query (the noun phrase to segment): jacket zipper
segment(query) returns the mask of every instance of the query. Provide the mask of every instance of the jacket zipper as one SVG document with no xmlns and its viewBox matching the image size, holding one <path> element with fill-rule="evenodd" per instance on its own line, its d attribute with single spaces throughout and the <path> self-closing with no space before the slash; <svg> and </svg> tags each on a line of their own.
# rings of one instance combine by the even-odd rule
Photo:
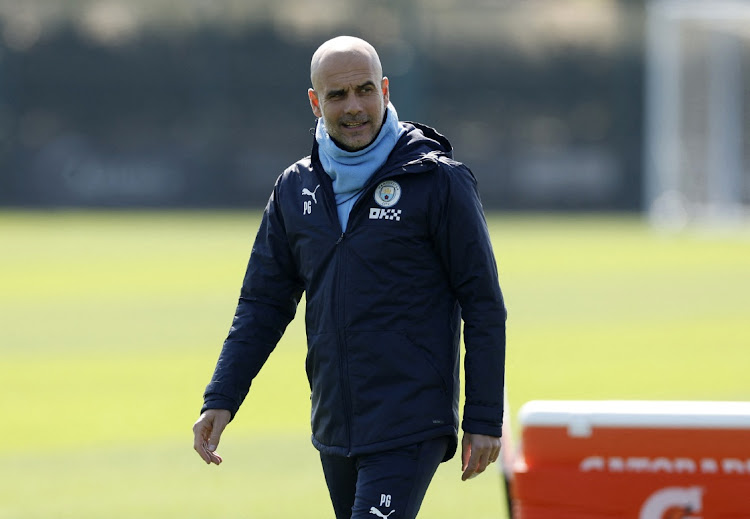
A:
<svg viewBox="0 0 750 519">
<path fill-rule="evenodd" d="M 352 215 L 364 204 L 363 200 L 365 193 L 369 191 L 372 186 L 388 179 L 400 176 L 400 170 L 396 169 L 380 177 L 375 181 L 370 180 L 363 186 L 361 194 L 351 209 L 346 228 L 342 231 L 335 244 L 339 248 L 337 269 L 338 273 L 337 299 L 339 303 L 337 313 L 338 325 L 337 340 L 340 359 L 339 368 L 340 373 L 343 399 L 345 420 L 347 451 L 347 456 L 351 456 L 351 432 L 353 411 L 351 399 L 348 368 L 347 343 L 345 333 L 345 306 L 343 302 L 343 296 L 346 292 L 345 282 L 343 272 L 343 265 L 346 251 L 344 241 L 353 221 Z M 330 199 L 334 202 L 332 218 L 333 224 L 340 228 L 340 223 L 334 197 Z"/>
<path fill-rule="evenodd" d="M 336 339 L 339 358 L 339 381 L 342 397 L 343 406 L 347 456 L 351 456 L 351 436 L 352 408 L 348 370 L 348 359 L 344 325 L 345 319 L 343 298 L 345 293 L 344 271 L 345 253 L 345 245 L 342 245 L 346 237 L 346 231 L 341 231 L 335 243 L 337 249 L 337 285 L 335 295 L 338 306 L 336 314 L 337 324 L 337 332 Z M 324 178 L 325 173 L 314 168 L 324 186 L 326 204 L 330 220 L 335 229 L 341 229 L 335 197 L 329 183 L 325 182 Z"/>
</svg>

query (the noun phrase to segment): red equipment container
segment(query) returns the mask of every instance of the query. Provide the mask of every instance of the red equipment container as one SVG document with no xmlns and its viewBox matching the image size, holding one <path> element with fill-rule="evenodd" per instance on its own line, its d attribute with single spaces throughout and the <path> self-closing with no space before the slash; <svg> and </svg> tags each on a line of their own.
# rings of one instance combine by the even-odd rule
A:
<svg viewBox="0 0 750 519">
<path fill-rule="evenodd" d="M 620 401 L 533 401 L 524 405 L 519 412 L 521 435 L 519 450 L 514 461 L 512 484 L 514 519 L 750 519 L 750 402 Z"/>
</svg>

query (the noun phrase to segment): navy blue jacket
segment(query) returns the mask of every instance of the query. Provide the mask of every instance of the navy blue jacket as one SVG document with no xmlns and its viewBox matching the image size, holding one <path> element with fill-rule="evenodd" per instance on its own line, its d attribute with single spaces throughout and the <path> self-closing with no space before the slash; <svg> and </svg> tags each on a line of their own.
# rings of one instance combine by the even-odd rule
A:
<svg viewBox="0 0 750 519">
<path fill-rule="evenodd" d="M 466 166 L 451 159 L 452 149 L 447 139 L 431 128 L 415 123 L 400 123 L 407 127 L 383 167 L 372 176 L 351 212 L 346 229 L 342 234 L 330 178 L 322 169 L 314 143 L 312 155 L 295 163 L 278 178 L 262 219 L 251 254 L 234 320 L 204 397 L 204 409 L 229 409 L 234 417 L 253 380 L 291 321 L 301 296 L 306 293 L 307 373 L 312 393 L 312 441 L 321 452 L 351 456 L 385 450 L 444 435 L 454 438 L 446 460 L 455 453 L 458 432 L 460 322 L 464 321 L 465 363 L 465 400 L 462 428 L 471 433 L 500 436 L 503 408 L 506 312 L 498 280 L 496 264 L 474 176 Z"/>
</svg>

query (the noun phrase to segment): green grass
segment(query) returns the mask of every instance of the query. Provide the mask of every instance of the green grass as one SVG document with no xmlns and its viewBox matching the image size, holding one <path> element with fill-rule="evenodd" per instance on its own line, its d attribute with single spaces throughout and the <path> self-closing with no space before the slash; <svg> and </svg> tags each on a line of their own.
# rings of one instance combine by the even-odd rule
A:
<svg viewBox="0 0 750 519">
<path fill-rule="evenodd" d="M 0 214 L 0 405 L 4 434 L 0 455 L 0 519 L 233 518 L 326 518 L 332 515 L 316 452 L 309 443 L 309 393 L 304 373 L 305 348 L 302 310 L 253 386 L 248 400 L 225 434 L 220 450 L 226 461 L 221 467 L 206 467 L 192 450 L 191 427 L 231 318 L 258 220 L 258 213 L 5 212 Z M 655 233 L 636 217 L 603 216 L 491 216 L 490 223 L 509 312 L 507 382 L 513 412 L 531 399 L 750 399 L 746 370 L 750 363 L 750 232 L 714 235 L 693 231 L 671 236 Z M 441 467 L 423 505 L 424 518 L 503 518 L 500 479 L 494 471 L 462 484 L 457 459 Z"/>
</svg>

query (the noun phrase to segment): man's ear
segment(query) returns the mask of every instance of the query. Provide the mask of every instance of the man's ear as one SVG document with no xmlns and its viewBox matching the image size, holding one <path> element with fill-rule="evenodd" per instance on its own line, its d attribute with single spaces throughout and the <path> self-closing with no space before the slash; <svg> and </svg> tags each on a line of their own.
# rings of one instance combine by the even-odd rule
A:
<svg viewBox="0 0 750 519">
<path fill-rule="evenodd" d="M 383 77 L 382 81 L 381 82 L 381 88 L 384 98 L 384 104 L 387 106 L 389 102 L 389 98 L 390 94 L 389 89 L 389 81 L 387 77 Z"/>
<path fill-rule="evenodd" d="M 322 117 L 322 112 L 317 94 L 314 89 L 310 88 L 308 91 L 308 95 L 311 107 L 313 113 L 317 118 Z"/>
</svg>

